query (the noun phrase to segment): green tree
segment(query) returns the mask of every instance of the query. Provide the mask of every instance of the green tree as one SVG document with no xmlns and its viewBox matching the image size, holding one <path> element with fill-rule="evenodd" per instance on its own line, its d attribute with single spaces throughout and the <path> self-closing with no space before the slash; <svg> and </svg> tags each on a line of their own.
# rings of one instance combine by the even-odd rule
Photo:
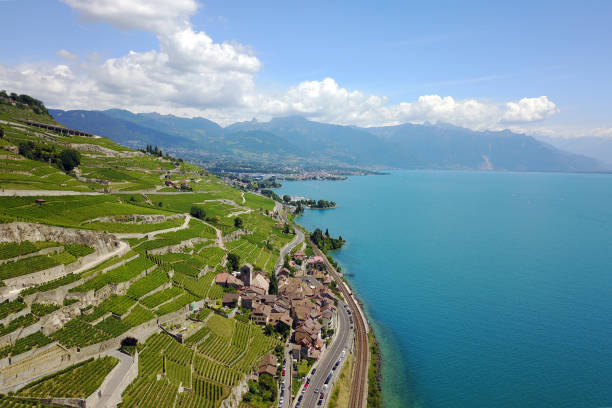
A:
<svg viewBox="0 0 612 408">
<path fill-rule="evenodd" d="M 206 214 L 203 208 L 199 206 L 192 206 L 190 210 L 190 214 L 194 217 L 203 220 L 206 218 Z"/>
<path fill-rule="evenodd" d="M 236 271 L 239 269 L 240 261 L 240 257 L 237 255 L 233 253 L 229 253 L 227 257 L 227 262 L 228 270 L 232 271 Z"/>
<path fill-rule="evenodd" d="M 234 222 L 234 226 L 238 228 L 242 228 L 243 224 L 243 220 L 239 217 L 235 217 Z"/>
<path fill-rule="evenodd" d="M 273 270 L 269 275 L 270 281 L 269 290 L 269 294 L 279 295 L 278 294 L 278 280 L 275 272 Z"/>
<path fill-rule="evenodd" d="M 0 139 L 3 139 L 4 137 L 4 130 L 1 126 L 0 128 Z"/>
<path fill-rule="evenodd" d="M 285 195 L 283 196 L 283 200 L 286 204 L 287 203 L 291 202 L 291 197 L 289 195 Z"/>
<path fill-rule="evenodd" d="M 70 171 L 79 165 L 81 161 L 80 153 L 75 150 L 71 149 L 66 149 L 61 152 L 59 157 L 63 168 L 66 171 Z"/>
</svg>

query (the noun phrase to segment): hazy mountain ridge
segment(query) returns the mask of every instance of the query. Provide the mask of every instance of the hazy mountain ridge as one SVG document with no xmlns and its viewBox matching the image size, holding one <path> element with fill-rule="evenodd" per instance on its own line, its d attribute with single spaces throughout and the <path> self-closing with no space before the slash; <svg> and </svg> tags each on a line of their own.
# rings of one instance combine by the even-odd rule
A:
<svg viewBox="0 0 612 408">
<path fill-rule="evenodd" d="M 64 125 L 85 130 L 131 146 L 156 144 L 165 150 L 188 151 L 191 157 L 205 157 L 209 161 L 217 155 L 226 158 L 248 159 L 256 161 L 301 162 L 335 165 L 362 166 L 377 166 L 403 168 L 478 169 L 524 171 L 599 171 L 604 167 L 596 160 L 582 155 L 565 152 L 529 136 L 506 131 L 495 132 L 489 131 L 479 132 L 449 125 L 424 125 L 406 124 L 394 126 L 363 128 L 314 122 L 299 116 L 276 118 L 268 122 L 251 121 L 235 123 L 224 128 L 205 118 L 184 118 L 154 113 L 136 114 L 123 110 L 114 109 L 105 111 L 70 111 L 50 110 L 51 114 Z"/>
</svg>

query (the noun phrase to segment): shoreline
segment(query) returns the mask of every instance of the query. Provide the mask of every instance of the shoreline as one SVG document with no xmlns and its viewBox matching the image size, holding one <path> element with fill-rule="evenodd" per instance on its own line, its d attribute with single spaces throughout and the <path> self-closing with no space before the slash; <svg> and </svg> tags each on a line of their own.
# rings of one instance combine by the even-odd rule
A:
<svg viewBox="0 0 612 408">
<path fill-rule="evenodd" d="M 355 304 L 360 315 L 365 328 L 367 339 L 367 364 L 366 373 L 367 377 L 366 382 L 367 386 L 366 388 L 365 403 L 368 408 L 381 408 L 384 406 L 382 386 L 383 376 L 382 370 L 383 364 L 383 355 L 381 346 L 376 337 L 373 326 L 369 320 L 365 311 L 363 303 L 360 298 L 356 296 L 354 291 L 345 277 L 345 274 L 336 272 L 339 276 L 339 280 L 345 285 L 348 290 L 349 295 Z M 304 226 L 298 223 L 299 216 L 293 218 L 293 223 L 307 233 L 308 231 Z M 323 253 L 329 256 L 333 259 L 333 255 Z M 354 376 L 350 377 L 355 380 Z M 334 259 L 334 263 L 338 262 Z M 377 357 L 373 358 L 374 354 Z"/>
</svg>

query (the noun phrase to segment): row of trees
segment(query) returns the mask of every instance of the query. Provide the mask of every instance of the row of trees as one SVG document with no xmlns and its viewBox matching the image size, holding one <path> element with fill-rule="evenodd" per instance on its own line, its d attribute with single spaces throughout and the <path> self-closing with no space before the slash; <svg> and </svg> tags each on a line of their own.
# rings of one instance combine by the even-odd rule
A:
<svg viewBox="0 0 612 408">
<path fill-rule="evenodd" d="M 336 207 L 336 203 L 334 201 L 322 200 L 314 200 L 310 199 L 304 200 L 292 200 L 289 195 L 283 195 L 283 201 L 288 204 L 290 203 L 296 205 L 300 207 L 305 206 L 312 208 L 331 208 Z"/>
<path fill-rule="evenodd" d="M 43 115 L 51 117 L 47 109 L 44 105 L 43 102 L 28 95 L 23 94 L 19 95 L 15 93 L 10 93 L 10 95 L 3 89 L 0 93 L 0 104 L 4 101 L 10 103 L 15 103 L 19 107 L 29 107 L 34 113 Z"/>
</svg>

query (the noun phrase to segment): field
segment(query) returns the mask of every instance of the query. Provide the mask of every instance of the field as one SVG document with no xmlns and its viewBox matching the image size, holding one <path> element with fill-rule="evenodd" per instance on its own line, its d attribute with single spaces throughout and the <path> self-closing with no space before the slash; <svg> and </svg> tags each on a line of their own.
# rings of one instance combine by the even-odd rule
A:
<svg viewBox="0 0 612 408">
<path fill-rule="evenodd" d="M 59 373 L 53 375 L 48 378 L 40 380 L 26 387 L 19 392 L 19 396 L 30 397 L 44 398 L 55 397 L 78 398 L 86 398 L 96 390 L 101 384 L 104 379 L 119 361 L 119 360 L 113 357 L 103 357 L 96 359 L 91 359 L 71 367 Z"/>
<path fill-rule="evenodd" d="M 105 273 L 100 273 L 83 284 L 72 289 L 71 292 L 86 292 L 90 290 L 99 290 L 107 284 L 110 283 L 119 283 L 131 280 L 145 270 L 155 265 L 154 263 L 148 259 L 141 256 L 125 264 L 115 268 Z"/>
</svg>

